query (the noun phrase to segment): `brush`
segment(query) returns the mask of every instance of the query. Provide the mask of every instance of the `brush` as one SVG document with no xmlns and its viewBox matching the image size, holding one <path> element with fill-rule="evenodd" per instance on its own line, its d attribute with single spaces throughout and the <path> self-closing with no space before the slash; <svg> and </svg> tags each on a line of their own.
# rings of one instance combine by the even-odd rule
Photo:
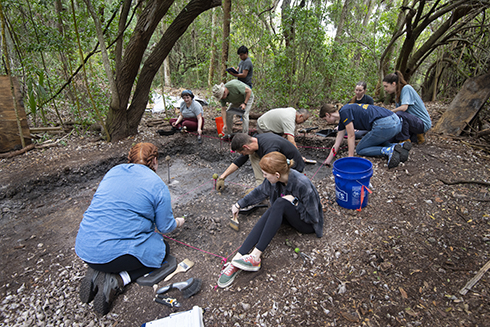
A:
<svg viewBox="0 0 490 327">
<path fill-rule="evenodd" d="M 165 278 L 164 281 L 168 281 L 169 280 L 176 274 L 181 272 L 185 272 L 189 270 L 194 264 L 195 263 L 189 260 L 190 259 L 186 259 L 180 263 L 179 264 L 173 273 L 172 273 Z"/>
<path fill-rule="evenodd" d="M 184 297 L 184 298 L 188 298 L 196 294 L 200 291 L 202 283 L 202 280 L 197 278 L 191 278 L 186 281 L 174 283 L 163 287 L 159 289 L 156 291 L 157 295 L 157 297 L 161 297 L 162 295 L 168 291 L 173 288 L 179 289 L 182 293 Z"/>
<path fill-rule="evenodd" d="M 230 219 L 230 221 L 229 226 L 236 231 L 239 231 L 239 223 L 236 217 L 234 217 Z"/>
</svg>

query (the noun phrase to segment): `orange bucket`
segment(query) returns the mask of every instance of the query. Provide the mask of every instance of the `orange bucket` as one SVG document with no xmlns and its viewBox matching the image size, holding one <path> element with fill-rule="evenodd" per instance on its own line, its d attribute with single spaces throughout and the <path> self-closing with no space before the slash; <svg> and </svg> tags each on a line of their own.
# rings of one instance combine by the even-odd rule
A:
<svg viewBox="0 0 490 327">
<path fill-rule="evenodd" d="M 223 128 L 224 126 L 223 119 L 220 115 L 220 117 L 216 117 L 215 119 L 218 135 L 224 135 Z"/>
</svg>

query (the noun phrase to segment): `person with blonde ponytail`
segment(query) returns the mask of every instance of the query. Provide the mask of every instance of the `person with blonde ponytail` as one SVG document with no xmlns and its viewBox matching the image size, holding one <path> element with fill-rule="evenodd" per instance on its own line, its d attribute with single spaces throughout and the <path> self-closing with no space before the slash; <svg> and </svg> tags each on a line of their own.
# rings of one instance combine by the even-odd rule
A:
<svg viewBox="0 0 490 327">
<path fill-rule="evenodd" d="M 262 157 L 259 163 L 265 178 L 263 182 L 247 195 L 232 206 L 232 215 L 237 216 L 240 209 L 260 202 L 267 198 L 270 198 L 270 207 L 257 222 L 231 262 L 226 263 L 221 272 L 218 281 L 218 286 L 224 288 L 230 285 L 241 270 L 250 271 L 258 271 L 261 266 L 261 255 L 284 222 L 290 225 L 299 232 L 304 234 L 315 233 L 317 237 L 322 237 L 324 220 L 322 207 L 319 195 L 315 187 L 305 175 L 291 168 L 294 164 L 294 160 L 288 159 L 281 152 L 271 152 Z"/>
<path fill-rule="evenodd" d="M 128 157 L 128 163 L 115 166 L 106 174 L 100 183 L 89 207 L 85 212 L 78 231 L 75 248 L 77 254 L 89 267 L 80 287 L 80 298 L 82 302 L 88 303 L 94 300 L 94 310 L 103 315 L 107 314 L 116 295 L 122 291 L 125 285 L 162 266 L 169 251 L 168 244 L 155 229 L 162 233 L 167 233 L 184 224 L 184 218 L 174 218 L 171 206 L 171 200 L 168 188 L 156 172 L 158 168 L 158 151 L 156 146 L 150 143 L 138 143 L 131 148 Z"/>
</svg>

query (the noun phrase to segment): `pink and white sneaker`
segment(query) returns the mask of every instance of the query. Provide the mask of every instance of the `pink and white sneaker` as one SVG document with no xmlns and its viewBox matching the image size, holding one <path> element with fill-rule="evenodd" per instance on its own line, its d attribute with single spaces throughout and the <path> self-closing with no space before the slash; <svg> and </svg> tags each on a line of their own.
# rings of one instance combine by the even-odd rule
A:
<svg viewBox="0 0 490 327">
<path fill-rule="evenodd" d="M 230 263 L 229 262 L 224 265 L 224 266 L 220 274 L 218 281 L 218 286 L 221 288 L 225 288 L 232 284 L 236 276 L 240 271 L 240 269 L 234 266 Z"/>
<path fill-rule="evenodd" d="M 249 255 L 242 256 L 240 259 L 234 260 L 230 263 L 234 266 L 240 269 L 247 271 L 254 271 L 254 272 L 259 270 L 261 266 L 261 259 L 256 259 L 254 255 L 248 254 Z"/>
</svg>

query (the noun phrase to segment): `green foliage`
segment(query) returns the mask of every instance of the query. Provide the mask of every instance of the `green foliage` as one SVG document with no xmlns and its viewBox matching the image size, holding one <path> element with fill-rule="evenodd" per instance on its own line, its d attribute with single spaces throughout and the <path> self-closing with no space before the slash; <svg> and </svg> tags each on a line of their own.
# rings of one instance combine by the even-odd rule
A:
<svg viewBox="0 0 490 327">
<path fill-rule="evenodd" d="M 277 1 L 267 0 L 232 1 L 232 15 L 228 66 L 238 66 L 237 47 L 246 45 L 254 65 L 254 77 L 255 111 L 287 106 L 317 108 L 321 102 L 346 102 L 353 96 L 355 84 L 360 80 L 368 83 L 368 94 L 373 95 L 378 78 L 379 60 L 394 34 L 402 0 L 389 1 L 375 0 L 367 24 L 362 24 L 368 12 L 367 1 L 352 1 L 345 23 L 345 32 L 338 45 L 333 43 L 330 31 L 338 24 L 344 1 L 339 0 L 327 2 L 316 0 L 305 1 L 301 8 L 298 1 L 291 1 L 290 17 L 282 22 L 281 7 L 271 8 Z M 66 88 L 53 100 L 46 103 L 66 82 L 80 64 L 70 1 L 62 1 L 62 8 L 58 13 L 52 1 L 2 0 L 10 32 L 6 39 L 12 55 L 14 75 L 18 76 L 27 97 L 26 104 L 34 122 L 41 117 L 43 125 L 53 121 L 53 105 L 54 101 L 76 117 L 76 121 L 84 128 L 98 120 L 93 110 L 80 72 L 72 79 L 70 88 Z M 433 64 L 441 60 L 442 54 L 447 61 L 457 63 L 445 65 L 441 78 L 445 86 L 439 94 L 452 97 L 467 77 L 488 72 L 490 40 L 488 31 L 489 8 L 485 14 L 477 15 L 467 22 L 469 27 L 441 46 L 441 51 L 428 54 L 410 83 L 423 84 L 432 73 Z M 211 26 L 213 11 L 206 11 L 197 18 L 178 41 L 168 56 L 173 86 L 192 89 L 201 88 L 206 89 L 212 49 L 216 49 L 216 69 L 212 83 L 221 82 L 222 8 L 216 8 L 217 26 Z M 90 91 L 97 107 L 105 118 L 111 95 L 99 52 L 90 57 L 86 65 Z M 118 17 L 122 2 L 118 0 L 93 0 L 92 3 L 102 23 L 110 58 L 114 69 L 115 51 L 114 42 L 118 36 Z M 98 42 L 94 23 L 83 1 L 76 1 L 74 13 L 81 39 L 81 45 L 84 56 L 95 50 Z M 150 42 L 151 46 L 157 44 L 164 32 L 190 0 L 178 0 L 173 3 Z M 449 13 L 431 24 L 420 36 L 414 49 L 418 49 L 448 17 Z M 395 43 L 385 69 L 388 73 L 393 71 L 405 37 L 403 34 Z M 122 36 L 123 46 L 127 45 L 129 36 L 132 32 L 137 18 L 142 12 L 140 6 L 133 5 L 131 14 L 135 13 L 133 20 L 127 22 L 128 28 Z M 293 30 L 290 47 L 286 47 L 285 35 Z M 209 96 L 210 105 L 220 110 L 220 104 Z M 415 0 L 407 3 L 415 8 L 422 2 Z M 159 78 L 154 81 L 153 87 L 161 89 Z M 449 4 L 449 0 L 443 0 L 440 5 Z M 211 39 L 212 31 L 216 33 L 216 39 Z M 226 80 L 235 79 L 230 74 Z M 114 13 L 116 18 L 110 21 Z"/>
</svg>

